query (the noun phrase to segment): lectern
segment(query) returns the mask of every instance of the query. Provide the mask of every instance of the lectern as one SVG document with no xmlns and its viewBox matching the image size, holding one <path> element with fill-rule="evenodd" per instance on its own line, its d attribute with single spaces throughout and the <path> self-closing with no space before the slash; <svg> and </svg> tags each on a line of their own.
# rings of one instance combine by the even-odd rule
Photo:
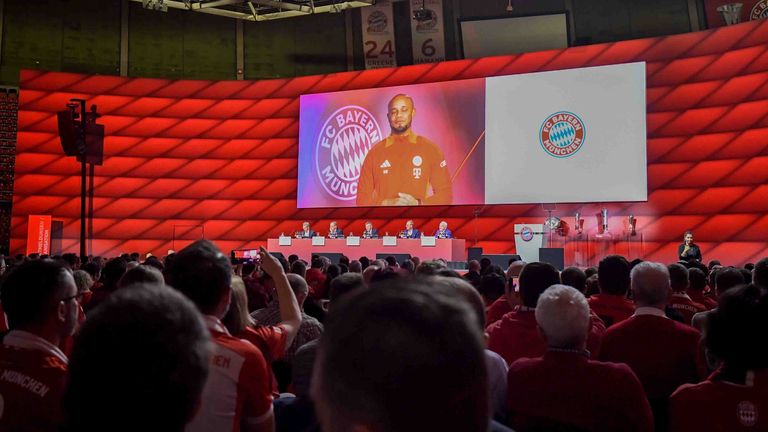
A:
<svg viewBox="0 0 768 432">
<path fill-rule="evenodd" d="M 514 229 L 514 235 L 517 254 L 526 262 L 534 262 L 539 261 L 539 249 L 544 246 L 544 224 L 515 224 Z"/>
</svg>

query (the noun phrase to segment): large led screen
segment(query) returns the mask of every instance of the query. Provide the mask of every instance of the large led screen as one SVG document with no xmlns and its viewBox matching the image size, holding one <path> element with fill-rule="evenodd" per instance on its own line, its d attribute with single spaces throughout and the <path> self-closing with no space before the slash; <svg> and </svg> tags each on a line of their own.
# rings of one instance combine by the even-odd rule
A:
<svg viewBox="0 0 768 432">
<path fill-rule="evenodd" d="M 383 206 L 640 201 L 647 199 L 646 158 L 645 63 L 628 64 L 457 81 L 306 95 L 300 98 L 300 130 L 297 204 L 300 208 L 319 207 Z"/>
</svg>

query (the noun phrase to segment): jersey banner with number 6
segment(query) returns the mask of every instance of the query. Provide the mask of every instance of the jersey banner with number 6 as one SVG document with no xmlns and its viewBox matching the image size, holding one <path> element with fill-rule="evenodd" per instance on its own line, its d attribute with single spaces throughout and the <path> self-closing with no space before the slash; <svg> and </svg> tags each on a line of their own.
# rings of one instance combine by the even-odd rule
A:
<svg viewBox="0 0 768 432">
<path fill-rule="evenodd" d="M 454 205 L 482 203 L 484 198 L 484 179 L 485 79 L 473 79 L 439 83 L 305 95 L 300 98 L 299 170 L 297 198 L 298 208 L 329 207 L 433 205 Z"/>
</svg>

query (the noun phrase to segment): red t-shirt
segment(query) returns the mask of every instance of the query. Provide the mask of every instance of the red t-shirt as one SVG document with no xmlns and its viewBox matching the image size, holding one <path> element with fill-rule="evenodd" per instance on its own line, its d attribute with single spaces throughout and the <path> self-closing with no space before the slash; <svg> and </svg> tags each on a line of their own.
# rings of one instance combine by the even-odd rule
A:
<svg viewBox="0 0 768 432">
<path fill-rule="evenodd" d="M 508 406 L 512 428 L 516 430 L 553 430 L 567 426 L 592 431 L 653 431 L 652 415 L 641 385 L 637 378 L 627 365 L 592 361 L 581 353 L 548 351 L 540 358 L 518 360 L 511 365 L 508 374 Z"/>
<path fill-rule="evenodd" d="M 708 309 L 702 304 L 694 302 L 687 294 L 681 293 L 675 293 L 670 296 L 668 303 L 668 306 L 681 314 L 685 323 L 690 325 L 694 314 L 705 311 Z"/>
<path fill-rule="evenodd" d="M 286 349 L 286 334 L 285 329 L 282 325 L 274 326 L 266 326 L 258 325 L 254 327 L 249 327 L 242 333 L 237 335 L 238 338 L 244 339 L 254 344 L 264 355 L 268 364 L 283 357 Z"/>
<path fill-rule="evenodd" d="M 768 370 L 762 370 L 748 374 L 747 382 L 743 385 L 720 380 L 716 371 L 708 380 L 698 384 L 685 384 L 675 391 L 670 398 L 670 430 L 678 432 L 696 432 L 715 429 L 725 431 L 768 431 Z"/>
<path fill-rule="evenodd" d="M 213 317 L 205 316 L 214 342 L 214 351 L 211 357 L 211 366 L 201 399 L 200 409 L 194 419 L 188 425 L 186 431 L 191 432 L 227 431 L 240 432 L 242 422 L 247 419 L 253 422 L 262 422 L 272 415 L 272 403 L 271 378 L 266 361 L 260 350 L 251 343 L 231 336 L 220 322 Z"/>
<path fill-rule="evenodd" d="M 61 358 L 45 351 L 0 345 L 0 431 L 29 432 L 59 431 L 63 417 L 61 401 L 68 366 Z"/>
<path fill-rule="evenodd" d="M 545 342 L 538 332 L 534 310 L 518 306 L 518 309 L 507 314 L 503 318 L 487 328 L 486 331 L 489 335 L 488 344 L 488 349 L 499 354 L 510 364 L 521 358 L 535 358 L 543 355 L 547 347 Z M 595 358 L 599 354 L 601 339 L 605 330 L 605 326 L 597 317 L 593 317 L 587 343 L 587 348 Z"/>
<path fill-rule="evenodd" d="M 486 325 L 487 327 L 502 319 L 502 317 L 513 310 L 508 301 L 506 296 L 502 295 L 489 306 L 486 310 Z"/>
<path fill-rule="evenodd" d="M 615 295 L 602 293 L 589 297 L 588 302 L 591 310 L 603 320 L 607 327 L 609 327 L 630 317 L 634 314 L 635 308 L 635 304 L 621 295 Z"/>
<path fill-rule="evenodd" d="M 702 305 L 708 310 L 713 309 L 717 307 L 717 301 L 715 298 L 707 296 L 700 292 L 693 291 L 689 291 L 688 294 L 693 301 Z"/>
</svg>

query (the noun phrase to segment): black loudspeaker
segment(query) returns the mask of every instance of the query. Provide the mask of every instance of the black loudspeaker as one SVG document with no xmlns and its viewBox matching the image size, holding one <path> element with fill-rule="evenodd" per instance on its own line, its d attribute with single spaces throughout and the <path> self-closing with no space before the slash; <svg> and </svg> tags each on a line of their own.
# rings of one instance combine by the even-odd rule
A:
<svg viewBox="0 0 768 432">
<path fill-rule="evenodd" d="M 410 254 L 386 253 L 377 253 L 376 255 L 376 259 L 380 259 L 384 260 L 389 256 L 393 256 L 396 260 L 398 263 L 402 263 L 403 261 L 411 259 L 411 255 Z"/>
<path fill-rule="evenodd" d="M 562 271 L 564 267 L 564 248 L 539 248 L 539 260 L 542 262 L 548 263 L 552 265 L 559 270 Z"/>
<path fill-rule="evenodd" d="M 480 260 L 483 253 L 483 248 L 479 247 L 471 247 L 469 248 L 468 249 L 468 256 L 467 261 L 476 260 Z"/>
<path fill-rule="evenodd" d="M 274 256 L 275 258 L 280 259 L 282 258 L 285 259 L 285 257 L 283 253 L 279 252 L 270 252 L 270 255 Z"/>
<path fill-rule="evenodd" d="M 490 259 L 492 264 L 497 265 L 506 271 L 510 263 L 510 260 L 518 261 L 521 260 L 520 256 L 515 254 L 489 254 L 485 255 L 482 255 L 482 258 L 486 258 Z"/>
<path fill-rule="evenodd" d="M 342 253 L 328 252 L 321 252 L 317 253 L 313 253 L 313 255 L 322 256 L 327 258 L 332 262 L 330 263 L 335 264 L 339 265 L 340 259 L 343 255 Z"/>
</svg>

